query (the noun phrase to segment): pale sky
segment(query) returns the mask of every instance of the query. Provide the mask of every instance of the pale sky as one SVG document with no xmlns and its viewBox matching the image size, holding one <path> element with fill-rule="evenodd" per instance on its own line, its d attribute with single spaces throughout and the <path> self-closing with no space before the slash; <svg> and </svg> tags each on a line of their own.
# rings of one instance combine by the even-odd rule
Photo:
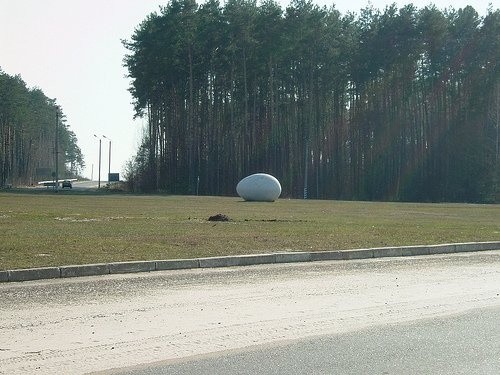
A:
<svg viewBox="0 0 500 375">
<path fill-rule="evenodd" d="M 126 51 L 120 39 L 129 39 L 138 25 L 149 14 L 169 2 L 156 0 L 0 0 L 0 68 L 9 75 L 19 74 L 29 87 L 39 87 L 49 98 L 56 98 L 65 113 L 69 127 L 76 135 L 86 163 L 83 175 L 90 179 L 93 170 L 93 179 L 97 180 L 99 143 L 94 134 L 111 138 L 111 172 L 118 172 L 122 178 L 125 163 L 135 155 L 146 120 L 133 120 L 132 98 L 128 92 L 129 81 L 126 77 L 127 71 L 121 64 Z M 350 0 L 315 0 L 316 5 L 334 5 L 343 14 L 349 11 L 357 12 L 370 3 L 376 8 L 381 9 L 394 2 L 400 7 L 411 2 L 420 8 L 433 2 L 441 10 L 452 6 L 457 9 L 471 4 L 480 15 L 486 15 L 490 2 L 494 10 L 499 8 L 500 0 L 436 0 L 432 1 Z M 101 180 L 107 179 L 108 167 L 108 139 L 102 139 Z M 284 9 L 289 0 L 278 0 Z"/>
</svg>

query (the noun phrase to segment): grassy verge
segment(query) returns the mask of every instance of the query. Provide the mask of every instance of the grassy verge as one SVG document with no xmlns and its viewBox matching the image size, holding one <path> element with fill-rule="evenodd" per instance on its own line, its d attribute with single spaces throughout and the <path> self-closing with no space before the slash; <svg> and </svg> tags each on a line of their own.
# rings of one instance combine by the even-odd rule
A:
<svg viewBox="0 0 500 375">
<path fill-rule="evenodd" d="M 385 246 L 500 240 L 500 206 L 492 205 L 386 203 L 300 200 L 280 200 L 273 203 L 245 202 L 238 198 L 217 197 L 105 195 L 0 193 L 0 269 L 4 269 L 117 261 L 187 258 L 224 255 L 286 251 L 314 251 Z M 219 213 L 231 217 L 230 222 L 210 222 L 207 217 Z"/>
</svg>

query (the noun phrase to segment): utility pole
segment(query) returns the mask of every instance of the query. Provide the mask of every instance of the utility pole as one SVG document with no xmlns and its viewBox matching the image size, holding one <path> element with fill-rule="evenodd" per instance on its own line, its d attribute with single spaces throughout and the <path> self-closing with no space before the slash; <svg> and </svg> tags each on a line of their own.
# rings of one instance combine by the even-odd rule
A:
<svg viewBox="0 0 500 375">
<path fill-rule="evenodd" d="M 98 189 L 100 189 L 101 175 L 101 138 L 94 134 L 94 138 L 95 137 L 99 139 L 99 151 L 98 168 Z"/>
<path fill-rule="evenodd" d="M 109 148 L 108 165 L 108 182 L 109 184 L 110 174 L 111 168 L 110 170 L 111 162 L 111 139 L 103 135 L 103 139 L 104 138 L 108 139 L 109 143 Z"/>
</svg>

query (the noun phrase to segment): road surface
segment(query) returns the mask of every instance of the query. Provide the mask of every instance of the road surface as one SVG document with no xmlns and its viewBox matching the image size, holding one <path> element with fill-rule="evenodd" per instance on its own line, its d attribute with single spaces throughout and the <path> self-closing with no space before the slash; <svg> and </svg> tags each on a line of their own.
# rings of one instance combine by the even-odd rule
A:
<svg viewBox="0 0 500 375">
<path fill-rule="evenodd" d="M 77 181 L 73 181 L 72 184 L 72 189 L 68 188 L 62 188 L 61 184 L 63 180 L 64 179 L 60 179 L 59 182 L 59 190 L 67 191 L 72 190 L 82 190 L 97 189 L 99 184 L 98 185 L 98 181 L 83 180 Z M 35 185 L 34 188 L 37 189 L 54 190 L 54 187 L 52 186 Z M 103 187 L 109 182 L 107 181 L 101 181 L 99 186 Z"/>
<path fill-rule="evenodd" d="M 473 311 L 497 311 L 500 306 L 500 251 L 421 257 L 387 258 L 366 260 L 268 265 L 235 268 L 187 270 L 55 280 L 0 284 L 0 374 L 47 374 L 60 373 L 81 374 L 163 361 L 181 361 L 189 357 L 239 350 L 254 346 L 273 345 L 325 335 L 344 335 L 372 328 L 391 327 L 420 320 L 441 319 Z"/>
<path fill-rule="evenodd" d="M 500 375 L 500 308 L 473 309 L 465 313 L 448 316 L 387 325 L 382 325 L 343 334 L 315 336 L 311 338 L 288 341 L 283 343 L 262 345 L 233 351 L 219 352 L 177 360 L 113 371 L 106 371 L 101 374 L 126 375 L 188 375 L 209 374 L 270 375 L 283 374 L 292 375 L 313 374 L 317 375 L 324 374 L 358 375 L 377 374 L 405 375 L 440 374 L 467 375 Z"/>
</svg>

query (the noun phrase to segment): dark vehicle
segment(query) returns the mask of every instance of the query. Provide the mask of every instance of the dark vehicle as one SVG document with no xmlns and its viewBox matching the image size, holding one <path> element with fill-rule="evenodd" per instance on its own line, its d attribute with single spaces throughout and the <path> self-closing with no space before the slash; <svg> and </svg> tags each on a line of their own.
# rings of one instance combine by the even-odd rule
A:
<svg viewBox="0 0 500 375">
<path fill-rule="evenodd" d="M 64 180 L 62 183 L 62 188 L 68 188 L 72 189 L 72 182 L 68 180 Z"/>
</svg>

